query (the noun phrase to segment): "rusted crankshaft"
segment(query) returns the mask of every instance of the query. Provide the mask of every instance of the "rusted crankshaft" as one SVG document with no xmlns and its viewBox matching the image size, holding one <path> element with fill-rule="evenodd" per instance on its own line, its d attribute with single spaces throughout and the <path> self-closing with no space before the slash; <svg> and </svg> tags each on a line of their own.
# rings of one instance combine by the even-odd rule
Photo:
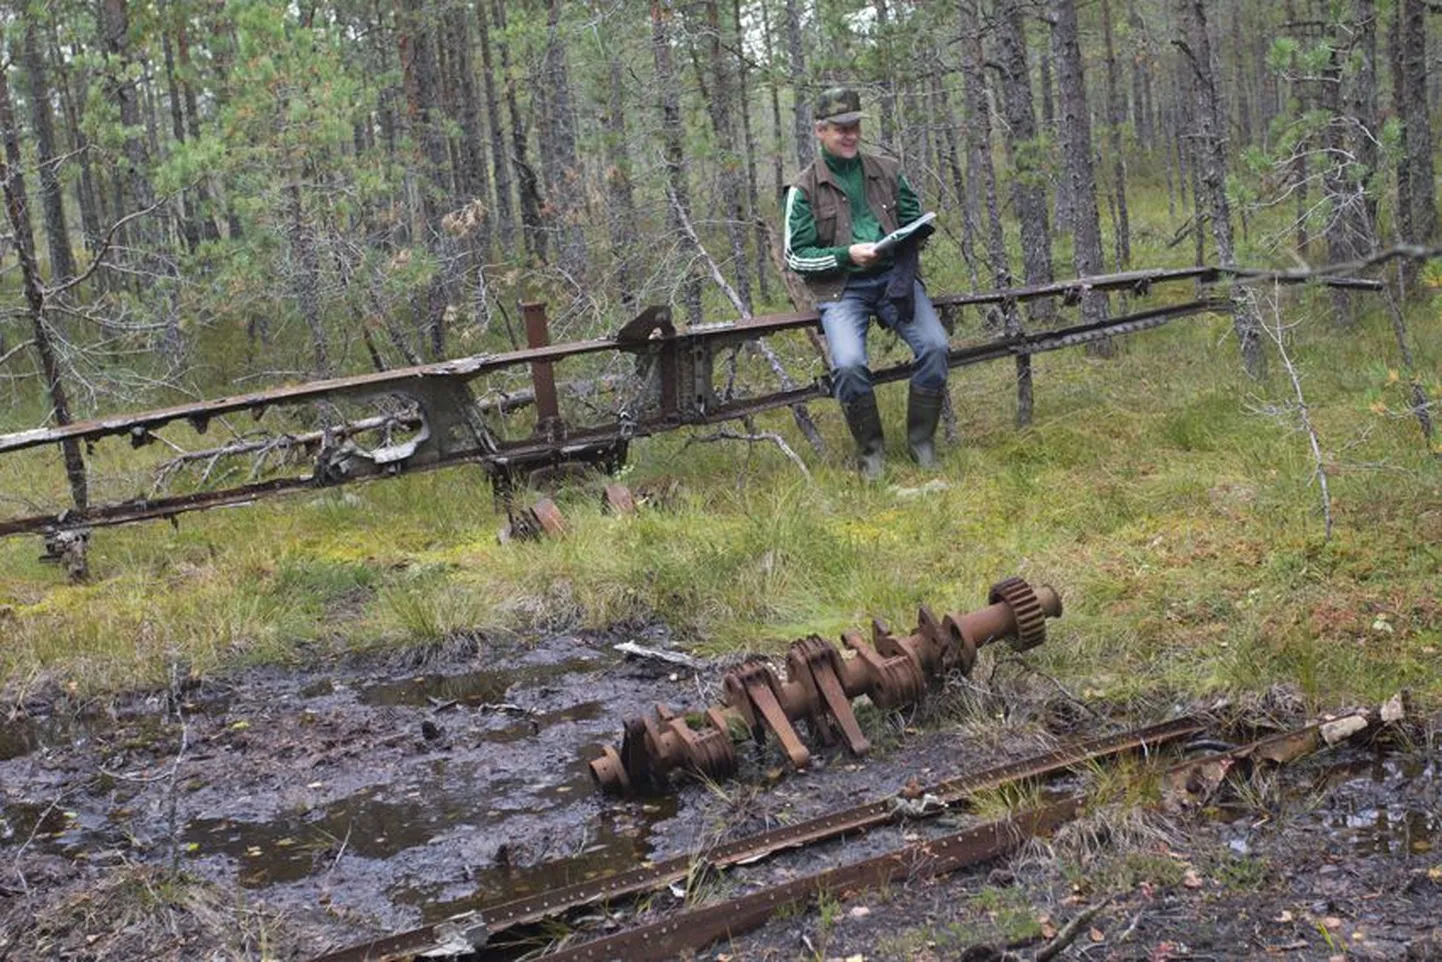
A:
<svg viewBox="0 0 1442 962">
<path fill-rule="evenodd" d="M 851 699 L 865 695 L 880 709 L 894 709 L 920 701 L 928 687 L 953 671 L 970 674 L 982 646 L 1004 639 L 1021 652 L 1045 641 L 1045 619 L 1062 615 L 1061 599 L 1051 587 L 1034 588 L 1015 576 L 992 586 L 988 607 L 971 613 L 953 612 L 939 620 L 924 606 L 912 634 L 897 638 L 879 621 L 873 620 L 873 640 L 869 643 L 856 631 L 844 632 L 841 644 L 855 654 L 849 658 L 815 634 L 795 642 L 788 651 L 784 681 L 766 662 L 750 660 L 723 676 L 723 701 L 704 710 L 704 722 L 677 715 L 662 704 L 650 715 L 626 720 L 620 750 L 610 746 L 588 764 L 597 787 L 607 792 L 624 792 L 643 787 L 664 787 L 671 772 L 682 769 L 716 779 L 732 776 L 738 766 L 734 743 L 750 737 L 762 743 L 768 730 L 775 735 L 794 766 L 804 768 L 811 756 L 792 723 L 804 719 L 812 736 L 829 745 L 839 736 L 853 754 L 865 754 L 870 746 L 851 708 Z"/>
</svg>

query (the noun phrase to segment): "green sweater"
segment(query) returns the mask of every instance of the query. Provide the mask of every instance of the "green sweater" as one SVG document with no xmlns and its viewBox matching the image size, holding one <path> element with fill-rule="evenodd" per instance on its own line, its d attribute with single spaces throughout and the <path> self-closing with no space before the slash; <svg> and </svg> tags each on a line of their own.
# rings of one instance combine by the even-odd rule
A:
<svg viewBox="0 0 1442 962">
<path fill-rule="evenodd" d="M 848 250 L 851 244 L 876 242 L 884 236 L 882 226 L 866 202 L 862 166 L 859 156 L 851 159 L 836 158 L 823 149 L 820 154 L 839 186 L 843 189 L 850 203 L 852 237 L 843 243 L 841 238 L 833 239 L 837 246 L 821 246 L 809 198 L 794 185 L 787 191 L 784 247 L 787 267 L 801 274 L 820 274 L 844 270 L 850 273 L 877 273 L 891 266 L 893 258 L 889 256 L 864 270 L 852 263 Z M 899 174 L 898 224 L 906 224 L 922 215 L 920 201 L 903 174 Z"/>
</svg>

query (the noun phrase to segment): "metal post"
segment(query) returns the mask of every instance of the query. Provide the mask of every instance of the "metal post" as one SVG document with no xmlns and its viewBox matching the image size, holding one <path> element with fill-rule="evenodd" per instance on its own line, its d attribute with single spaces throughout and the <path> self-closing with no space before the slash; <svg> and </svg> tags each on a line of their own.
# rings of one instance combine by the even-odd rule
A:
<svg viewBox="0 0 1442 962">
<path fill-rule="evenodd" d="M 552 363 L 548 361 L 532 361 L 530 365 L 537 416 L 536 434 L 549 434 L 560 421 L 557 397 Z M 526 302 L 521 305 L 528 347 L 533 349 L 549 346 L 549 331 L 545 302 Z"/>
</svg>

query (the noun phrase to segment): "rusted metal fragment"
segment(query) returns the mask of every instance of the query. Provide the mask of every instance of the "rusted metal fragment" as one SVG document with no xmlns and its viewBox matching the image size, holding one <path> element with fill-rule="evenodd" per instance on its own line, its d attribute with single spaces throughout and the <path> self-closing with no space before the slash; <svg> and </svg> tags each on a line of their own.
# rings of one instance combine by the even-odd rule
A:
<svg viewBox="0 0 1442 962">
<path fill-rule="evenodd" d="M 542 537 L 559 537 L 565 534 L 566 528 L 564 517 L 559 509 L 551 499 L 542 497 L 529 507 L 510 511 L 510 520 L 501 530 L 498 535 L 498 541 L 503 545 L 517 540 L 524 541 L 536 540 Z"/>
<path fill-rule="evenodd" d="M 585 905 L 655 891 L 694 872 L 699 858 L 712 870 L 753 863 L 779 852 L 862 832 L 896 820 L 903 815 L 894 796 L 718 845 L 696 856 L 685 855 L 517 899 L 446 920 L 468 932 L 477 946 L 509 929 L 540 922 Z M 1159 724 L 1089 740 L 1018 761 L 939 782 L 921 790 L 921 796 L 935 798 L 940 805 L 933 812 L 958 803 L 973 794 L 1067 771 L 1082 765 L 1133 751 L 1153 752 L 1169 744 L 1205 732 L 1205 722 L 1193 717 L 1183 717 Z M 443 941 L 439 923 L 324 956 L 313 962 L 385 962 L 413 958 L 437 948 Z M 493 956 L 482 950 L 474 962 L 485 962 Z M 614 763 L 625 774 L 618 755 Z"/>
<path fill-rule="evenodd" d="M 1267 737 L 1238 748 L 1189 760 L 1168 770 L 1162 777 L 1163 801 L 1168 809 L 1176 811 L 1203 806 L 1210 802 L 1231 776 L 1249 777 L 1260 763 L 1275 766 L 1289 763 L 1368 729 L 1377 722 L 1372 711 L 1362 710 L 1338 718 L 1311 724 Z"/>
<path fill-rule="evenodd" d="M 766 663 L 751 659 L 722 678 L 723 701 L 705 710 L 706 730 L 729 739 L 738 734 L 763 741 L 767 732 L 775 736 L 794 767 L 805 767 L 811 756 L 793 724 L 804 719 L 813 735 L 827 742 L 839 733 L 854 754 L 862 754 L 870 748 L 853 715 L 849 700 L 864 695 L 883 710 L 906 706 L 919 700 L 928 688 L 954 670 L 969 674 L 983 645 L 1007 639 L 1020 651 L 1044 641 L 1046 618 L 1061 615 L 1061 598 L 1047 586 L 1035 590 L 1020 578 L 1010 578 L 992 587 L 987 608 L 968 613 L 954 612 L 939 620 L 923 606 L 914 632 L 899 638 L 874 621 L 871 645 L 854 632 L 843 634 L 842 644 L 856 655 L 848 659 L 817 635 L 795 641 L 786 657 L 787 677 L 783 679 Z M 719 780 L 735 771 L 735 755 L 710 749 L 711 742 L 688 737 L 672 728 L 663 730 L 644 717 L 639 724 L 627 723 L 620 750 L 605 751 L 590 764 L 597 788 L 612 792 L 668 787 L 670 773 L 679 770 Z"/>
<path fill-rule="evenodd" d="M 656 962 L 699 950 L 716 941 L 736 936 L 763 924 L 779 910 L 809 901 L 820 893 L 838 893 L 884 886 L 897 880 L 923 880 L 989 861 L 1015 850 L 1032 837 L 1051 831 L 1080 813 L 1080 800 L 1071 799 L 929 841 L 911 844 L 887 854 L 815 874 L 712 905 L 687 911 L 648 925 L 535 957 L 553 962 Z"/>
<path fill-rule="evenodd" d="M 636 507 L 635 500 L 627 485 L 616 483 L 605 485 L 603 503 L 611 511 L 616 514 L 623 515 L 635 513 Z"/>
</svg>

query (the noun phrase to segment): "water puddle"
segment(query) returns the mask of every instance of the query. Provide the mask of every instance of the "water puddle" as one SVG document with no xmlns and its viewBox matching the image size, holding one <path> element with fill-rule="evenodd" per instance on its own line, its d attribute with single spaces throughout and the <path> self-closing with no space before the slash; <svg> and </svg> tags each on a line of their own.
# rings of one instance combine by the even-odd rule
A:
<svg viewBox="0 0 1442 962">
<path fill-rule="evenodd" d="M 453 675 L 432 674 L 399 681 L 389 681 L 366 686 L 359 691 L 358 700 L 363 704 L 375 706 L 417 706 L 460 705 L 472 708 L 505 703 L 508 690 L 517 685 L 534 685 L 577 672 L 594 672 L 598 666 L 593 659 L 574 659 L 551 664 L 527 666 L 506 670 L 485 670 Z"/>
<path fill-rule="evenodd" d="M 21 716 L 0 723 L 0 762 L 8 761 L 42 751 L 76 748 L 91 739 L 113 739 L 122 747 L 144 747 L 158 737 L 164 723 L 158 708 L 152 713 L 135 713 L 118 718 L 92 709 L 80 713 L 66 713 L 36 716 Z M 223 714 L 229 707 L 230 699 L 227 695 L 183 702 L 181 709 L 186 715 Z"/>
<path fill-rule="evenodd" d="M 59 854 L 72 854 L 92 847 L 94 837 L 104 823 L 103 817 L 69 810 L 58 804 L 20 802 L 0 805 L 0 846 L 29 846 Z"/>
<path fill-rule="evenodd" d="M 263 823 L 219 818 L 198 819 L 187 824 L 182 837 L 183 848 L 193 857 L 222 854 L 238 861 L 240 885 L 249 889 L 296 881 L 328 870 L 346 855 L 385 860 L 417 846 L 443 843 L 449 834 L 498 831 L 510 818 L 552 811 L 588 799 L 594 789 L 584 762 L 576 761 L 556 772 L 557 778 L 528 780 L 509 778 L 479 783 L 466 772 L 453 772 L 447 759 L 436 759 L 424 778 L 402 783 L 374 786 L 313 810 L 296 811 Z M 516 856 L 505 855 L 490 888 L 491 895 L 534 884 L 544 888 L 557 876 L 585 877 L 606 867 L 634 865 L 650 852 L 643 835 L 624 824 L 604 821 L 595 828 L 575 827 L 577 851 L 555 867 L 509 868 L 510 860 L 522 865 L 534 856 L 522 846 L 515 846 Z M 674 815 L 674 801 L 669 810 L 658 810 L 656 820 Z M 416 905 L 426 902 L 423 894 L 414 895 Z"/>
<path fill-rule="evenodd" d="M 437 883 L 399 885 L 387 892 L 393 904 L 419 908 L 424 923 L 432 923 L 472 910 L 482 911 L 491 906 L 566 885 L 589 881 L 639 866 L 653 856 L 652 835 L 658 825 L 678 815 L 679 801 L 673 794 L 611 806 L 584 825 L 578 826 L 565 851 L 530 852 L 523 846 L 508 847 L 491 865 L 470 870 L 471 893 L 457 898 L 445 899 L 444 892 L 454 890 L 454 886 Z M 593 791 L 588 772 L 577 771 L 566 782 L 540 794 L 585 798 Z"/>
<path fill-rule="evenodd" d="M 1354 853 L 1365 856 L 1402 856 L 1429 853 L 1438 845 L 1442 827 L 1442 815 L 1438 803 L 1437 773 L 1434 765 L 1420 758 L 1377 757 L 1335 765 L 1324 774 L 1319 786 L 1328 790 L 1328 801 L 1313 814 L 1324 823 L 1334 836 L 1345 840 Z"/>
</svg>

